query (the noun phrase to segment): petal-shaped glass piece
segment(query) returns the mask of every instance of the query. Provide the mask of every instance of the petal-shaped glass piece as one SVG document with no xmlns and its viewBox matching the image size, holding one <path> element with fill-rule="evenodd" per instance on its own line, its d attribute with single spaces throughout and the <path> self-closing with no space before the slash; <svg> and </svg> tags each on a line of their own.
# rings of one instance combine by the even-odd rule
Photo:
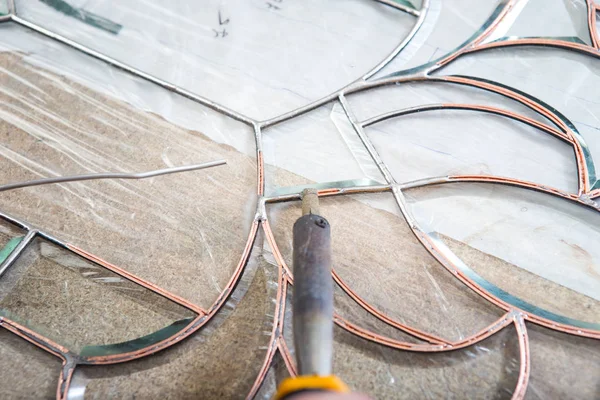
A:
<svg viewBox="0 0 600 400">
<path fill-rule="evenodd" d="M 83 356 L 109 355 L 138 350 L 172 336 L 189 324 L 197 314 L 190 310 L 106 268 L 42 239 L 34 239 L 13 265 L 9 267 L 0 280 L 0 314 L 21 324 Z"/>
<path fill-rule="evenodd" d="M 0 328 L 0 382 L 0 397 L 7 399 L 24 399 L 28 398 L 45 399 L 56 399 L 58 381 L 61 370 L 61 360 L 53 355 L 22 339 L 7 330 Z"/>
<path fill-rule="evenodd" d="M 17 1 L 18 12 L 21 17 L 143 71 L 247 115 L 259 118 L 272 117 L 299 107 L 325 96 L 359 78 L 392 52 L 414 25 L 416 18 L 406 13 L 373 1 L 353 1 L 351 6 L 335 1 L 312 1 L 301 5 L 290 1 L 269 1 L 254 5 L 245 1 L 199 3 L 192 1 L 155 5 L 134 0 L 121 1 L 116 6 L 110 1 L 99 1 L 80 7 L 65 0 L 44 0 L 40 1 Z"/>
<path fill-rule="evenodd" d="M 600 361 L 600 347 L 597 340 L 573 336 L 554 331 L 532 324 L 527 324 L 530 346 L 531 373 L 526 398 L 532 400 L 553 398 L 597 399 L 599 391 Z"/>
<path fill-rule="evenodd" d="M 379 312 L 396 321 L 431 335 L 437 336 L 438 340 L 453 342 L 462 340 L 489 326 L 501 317 L 502 311 L 481 298 L 461 283 L 441 266 L 416 239 L 405 220 L 397 212 L 375 208 L 380 204 L 363 202 L 361 195 L 351 197 L 323 198 L 320 205 L 322 215 L 327 218 L 332 227 L 332 245 L 334 269 L 350 290 Z M 301 213 L 298 202 L 268 205 L 268 214 L 277 244 L 287 263 L 291 266 L 292 225 Z M 387 193 L 369 196 L 381 198 L 381 203 L 392 195 Z"/>
<path fill-rule="evenodd" d="M 580 131 L 589 150 L 590 155 L 594 160 L 600 158 L 600 148 L 598 144 L 597 133 L 600 128 L 600 114 L 597 107 L 600 102 L 600 93 L 596 89 L 600 84 L 600 64 L 597 57 L 558 48 L 527 46 L 523 47 L 508 47 L 488 50 L 463 56 L 452 62 L 439 73 L 446 75 L 450 74 L 467 75 L 487 79 L 519 90 L 548 104 L 556 112 L 560 112 L 575 128 L 586 127 L 591 128 Z M 594 186 L 595 181 L 589 183 Z"/>
<path fill-rule="evenodd" d="M 389 349 L 350 334 L 340 328 L 335 329 L 334 362 L 334 370 L 337 375 L 350 384 L 353 390 L 366 393 L 377 399 L 390 398 L 412 399 L 417 398 L 487 398 L 510 399 L 516 386 L 519 373 L 519 347 L 516 329 L 511 325 L 483 341 L 463 349 L 441 353 L 418 353 Z"/>
<path fill-rule="evenodd" d="M 245 398 L 257 377 L 270 345 L 272 323 L 275 310 L 275 283 L 272 265 L 259 261 L 257 265 L 250 262 L 248 270 L 226 304 L 207 325 L 186 340 L 155 355 L 130 362 L 106 366 L 82 366 L 77 368 L 73 378 L 72 393 L 84 391 L 86 399 L 104 399 L 108 393 L 120 398 L 144 398 L 155 397 L 158 392 L 162 396 L 178 398 Z"/>
<path fill-rule="evenodd" d="M 428 342 L 417 338 L 395 327 L 391 324 L 377 317 L 359 305 L 346 293 L 336 284 L 334 295 L 335 309 L 338 319 L 356 326 L 370 332 L 402 343 L 423 344 L 427 344 Z"/>
<path fill-rule="evenodd" d="M 453 103 L 462 104 L 479 105 L 498 108 L 524 116 L 546 124 L 552 125 L 548 119 L 536 112 L 514 100 L 510 99 L 498 94 L 483 90 L 479 88 L 430 80 L 424 81 L 414 81 L 404 82 L 398 85 L 385 86 L 353 94 L 346 97 L 357 119 L 361 121 L 394 111 L 431 104 L 448 104 Z"/>
<path fill-rule="evenodd" d="M 454 61 L 439 72 L 443 75 L 459 74 L 483 78 L 515 88 L 547 103 L 561 112 L 575 124 L 599 126 L 596 104 L 600 101 L 600 93 L 595 89 L 600 83 L 600 76 L 597 58 L 564 49 L 532 46 L 530 47 L 511 47 L 488 50 L 463 56 Z"/>
<path fill-rule="evenodd" d="M 380 122 L 366 128 L 366 133 L 394 177 L 399 182 L 449 175 L 490 175 L 506 177 L 544 184 L 572 193 L 578 193 L 577 167 L 572 145 L 548 133 L 506 117 L 468 110 L 443 109 L 430 111 L 415 112 Z"/>
<path fill-rule="evenodd" d="M 600 214 L 596 211 L 564 199 L 526 189 L 490 184 L 454 183 L 408 190 L 406 196 L 410 201 L 412 213 L 424 230 L 441 234 L 442 241 L 469 267 L 483 278 L 504 291 L 537 307 L 568 318 L 596 324 L 600 323 L 600 253 L 597 244 L 600 239 Z M 558 321 L 556 316 L 546 315 L 540 310 L 531 308 L 526 312 Z"/>
<path fill-rule="evenodd" d="M 53 61 L 35 51 L 30 55 L 0 52 L 0 78 L 3 83 L 0 93 L 0 181 L 9 183 L 40 178 L 99 172 L 139 172 L 168 167 L 182 166 L 223 159 L 228 164 L 207 170 L 189 172 L 143 180 L 106 180 L 42 186 L 0 193 L 0 209 L 35 225 L 53 236 L 70 243 L 192 302 L 208 309 L 221 293 L 237 266 L 246 243 L 254 213 L 256 196 L 256 165 L 253 133 L 250 128 L 227 117 L 107 66 L 50 43 L 51 48 L 81 68 L 74 71 L 49 72 Z M 163 116 L 177 122 L 171 123 L 147 110 L 159 113 L 172 107 L 179 111 L 167 112 Z M 21 30 L 8 38 L 0 34 L 0 42 L 27 36 Z M 107 76 L 114 81 L 102 89 Z M 35 44 L 44 49 L 49 39 Z"/>
</svg>

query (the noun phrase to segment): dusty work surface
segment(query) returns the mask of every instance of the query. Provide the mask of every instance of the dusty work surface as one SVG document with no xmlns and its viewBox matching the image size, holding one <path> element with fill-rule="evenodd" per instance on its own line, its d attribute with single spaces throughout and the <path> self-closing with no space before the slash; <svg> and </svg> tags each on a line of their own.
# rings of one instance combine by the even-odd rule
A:
<svg viewBox="0 0 600 400">
<path fill-rule="evenodd" d="M 21 78 L 3 75 L 0 99 L 3 183 L 48 176 L 107 171 L 137 172 L 174 165 L 225 159 L 228 165 L 208 170 L 137 181 L 99 181 L 37 187 L 0 193 L 0 209 L 106 260 L 201 307 L 209 308 L 219 295 L 239 261 L 249 233 L 256 202 L 256 160 L 199 132 L 186 130 L 61 77 L 25 63 L 21 54 L 1 53 L 0 66 Z M 323 199 L 322 210 L 333 226 L 335 270 L 349 287 L 379 311 L 396 320 L 452 342 L 470 337 L 499 319 L 505 312 L 474 293 L 453 277 L 418 242 L 399 213 L 372 207 L 367 200 L 390 203 L 391 193 Z M 240 398 L 249 392 L 265 359 L 274 315 L 277 266 L 264 260 L 264 241 L 260 236 L 251 254 L 251 263 L 232 299 L 209 324 L 184 341 L 158 354 L 118 365 L 81 367 L 74 385 L 85 386 L 85 398 Z M 472 346 L 446 353 L 417 353 L 388 349 L 336 328 L 335 371 L 354 388 L 380 398 L 395 396 L 413 398 L 424 390 L 435 398 L 451 392 L 458 398 L 511 397 L 519 374 L 519 342 L 513 325 Z M 164 299 L 153 301 L 153 294 L 136 298 L 123 289 L 84 279 L 77 271 L 47 261 L 37 261 L 13 281 L 12 291 L 2 291 L 0 306 L 22 316 L 32 327 L 45 326 L 59 336 L 65 334 L 74 350 L 89 344 L 103 344 L 135 338 L 190 315 Z M 529 325 L 533 363 L 529 398 L 566 397 L 593 398 L 598 392 L 594 380 L 600 364 L 598 347 L 593 340 L 573 337 Z M 535 305 L 585 321 L 597 322 L 600 318 L 600 302 L 446 236 L 447 245 L 484 278 Z M 340 314 L 352 322 L 403 342 L 424 343 L 379 321 L 338 290 L 336 301 Z M 279 249 L 289 264 L 291 253 L 291 226 L 300 213 L 298 202 L 267 205 L 267 214 Z M 32 393 L 3 391 L 6 397 L 22 395 L 48 396 L 57 386 L 60 361 L 42 355 L 29 372 L 36 370 Z M 19 388 L 24 382 L 14 372 L 13 364 L 39 350 L 2 330 L 2 355 L 15 361 L 0 365 L 0 375 Z M 279 185 L 306 183 L 306 179 L 273 166 Z M 16 232 L 2 229 L 0 239 L 5 242 Z M 88 318 L 99 318 L 96 326 Z"/>
</svg>

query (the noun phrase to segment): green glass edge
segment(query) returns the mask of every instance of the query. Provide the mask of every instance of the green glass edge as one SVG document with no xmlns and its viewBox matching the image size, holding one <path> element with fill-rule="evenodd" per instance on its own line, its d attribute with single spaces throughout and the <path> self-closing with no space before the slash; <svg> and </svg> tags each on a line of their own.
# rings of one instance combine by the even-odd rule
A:
<svg viewBox="0 0 600 400">
<path fill-rule="evenodd" d="M 196 317 L 191 317 L 179 320 L 151 334 L 128 341 L 107 345 L 100 345 L 84 346 L 80 351 L 79 355 L 86 358 L 100 356 L 112 355 L 126 353 L 139 350 L 162 341 L 172 336 L 181 331 L 193 321 Z"/>
<path fill-rule="evenodd" d="M 20 237 L 15 237 L 10 239 L 6 244 L 0 251 L 0 264 L 4 262 L 18 245 L 23 240 L 24 236 L 18 236 Z"/>
</svg>

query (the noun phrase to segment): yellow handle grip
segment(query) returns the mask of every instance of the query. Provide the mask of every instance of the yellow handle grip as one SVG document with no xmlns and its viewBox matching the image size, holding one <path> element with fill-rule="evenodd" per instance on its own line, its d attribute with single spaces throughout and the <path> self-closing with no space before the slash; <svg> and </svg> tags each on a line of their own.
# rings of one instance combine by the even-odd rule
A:
<svg viewBox="0 0 600 400">
<path fill-rule="evenodd" d="M 301 391 L 310 390 L 314 390 L 329 391 L 341 393 L 346 393 L 350 392 L 349 388 L 335 375 L 324 376 L 310 375 L 303 376 L 291 377 L 284 380 L 280 385 L 274 400 L 283 400 L 285 397 Z"/>
</svg>

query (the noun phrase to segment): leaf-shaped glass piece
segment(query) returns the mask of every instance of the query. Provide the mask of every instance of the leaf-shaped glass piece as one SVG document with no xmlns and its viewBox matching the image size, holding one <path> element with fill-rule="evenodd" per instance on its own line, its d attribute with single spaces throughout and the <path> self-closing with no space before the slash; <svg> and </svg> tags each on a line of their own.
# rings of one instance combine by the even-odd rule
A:
<svg viewBox="0 0 600 400">
<path fill-rule="evenodd" d="M 35 239 L 27 247 L 14 264 L 10 266 L 0 280 L 0 312 L 3 316 L 15 321 L 83 356 L 109 355 L 134 351 L 172 336 L 190 323 L 197 314 L 190 310 L 164 297 L 74 253 L 41 239 Z"/>
<path fill-rule="evenodd" d="M 526 46 L 491 49 L 462 56 L 440 71 L 442 75 L 467 75 L 498 82 L 526 93 L 530 96 L 546 103 L 564 118 L 568 124 L 573 124 L 574 129 L 581 127 L 589 127 L 586 131 L 581 130 L 584 150 L 589 149 L 589 153 L 594 160 L 600 158 L 600 149 L 597 137 L 597 133 L 600 128 L 600 114 L 597 107 L 600 102 L 600 93 L 596 88 L 600 86 L 600 67 L 598 62 L 599 52 L 595 57 L 590 54 L 581 54 L 564 49 L 543 47 Z M 594 186 L 594 180 L 589 184 Z"/>
<path fill-rule="evenodd" d="M 437 81 L 433 80 L 422 80 L 408 81 L 398 85 L 378 87 L 374 89 L 353 94 L 346 97 L 358 120 L 363 121 L 376 116 L 394 111 L 431 104 L 467 104 L 498 108 L 518 114 L 545 124 L 552 125 L 548 119 L 524 105 L 498 94 L 473 87 Z"/>
<path fill-rule="evenodd" d="M 595 324 L 600 323 L 600 253 L 597 244 L 600 239 L 600 214 L 596 211 L 564 199 L 526 189 L 490 184 L 452 183 L 443 185 L 408 190 L 406 194 L 414 217 L 426 231 L 439 233 L 444 242 L 466 265 L 492 284 L 532 305 L 562 316 Z M 542 315 L 542 311 L 531 308 L 525 312 L 560 322 L 556 316 Z"/>
<path fill-rule="evenodd" d="M 336 315 L 338 320 L 341 318 L 343 323 L 349 322 L 351 324 L 367 331 L 399 342 L 417 344 L 427 344 L 428 342 L 410 335 L 388 323 L 383 321 L 357 304 L 354 300 L 337 285 L 335 285 L 334 302 Z"/>
<path fill-rule="evenodd" d="M 225 306 L 217 313 L 206 327 L 195 333 L 188 339 L 155 355 L 126 363 L 103 366 L 81 366 L 76 369 L 73 379 L 78 384 L 71 389 L 85 392 L 85 399 L 104 399 L 108 392 L 119 398 L 144 398 L 155 397 L 158 392 L 163 396 L 178 398 L 245 398 L 256 379 L 270 345 L 272 323 L 275 310 L 273 267 L 262 261 L 259 254 L 254 254 L 258 259 L 249 263 L 248 269 Z"/>
<path fill-rule="evenodd" d="M 595 89 L 600 83 L 600 76 L 597 58 L 564 49 L 530 46 L 532 47 L 508 47 L 476 52 L 459 58 L 440 71 L 441 75 L 465 75 L 483 78 L 515 88 L 547 103 L 561 112 L 576 125 L 579 123 L 599 127 L 596 103 L 600 102 L 600 94 Z"/>
<path fill-rule="evenodd" d="M 446 175 L 493 175 L 540 183 L 572 193 L 577 193 L 577 168 L 572 145 L 546 132 L 517 121 L 502 116 L 468 110 L 442 109 L 416 112 L 386 120 L 365 128 L 366 133 L 397 182 L 401 182 Z"/>
<path fill-rule="evenodd" d="M 275 116 L 317 100 L 361 77 L 391 53 L 415 24 L 416 18 L 406 13 L 372 1 L 353 2 L 351 7 L 337 1 L 313 1 L 303 4 L 273 1 L 256 4 L 243 1 L 227 2 L 211 1 L 207 3 L 186 2 L 152 5 L 131 0 L 121 1 L 117 6 L 108 2 L 96 2 L 91 9 L 73 6 L 67 10 L 62 5 L 69 3 L 61 0 L 16 1 L 20 17 L 157 77 L 240 112 L 258 118 Z M 82 13 L 92 13 L 91 18 L 81 18 Z"/>
<path fill-rule="evenodd" d="M 352 389 L 361 392 L 365 392 L 375 398 L 401 398 L 405 399 L 424 398 L 443 398 L 451 396 L 457 398 L 489 398 L 510 399 L 517 384 L 519 372 L 519 345 L 515 328 L 511 325 L 487 339 L 467 348 L 443 353 L 416 353 L 399 350 L 391 350 L 352 335 L 336 327 L 335 331 L 334 362 L 336 374 L 346 381 L 352 383 Z"/>
<path fill-rule="evenodd" d="M 27 398 L 46 399 L 56 399 L 58 380 L 61 368 L 61 360 L 31 343 L 0 327 L 0 379 L 2 383 L 0 387 L 0 396 L 5 399 L 23 399 Z"/>
<path fill-rule="evenodd" d="M 334 327 L 334 369 L 336 374 L 351 386 L 352 390 L 365 393 L 375 398 L 440 398 L 451 396 L 458 398 L 510 398 L 517 384 L 519 373 L 519 343 L 514 325 L 510 325 L 490 337 L 467 348 L 439 353 L 422 353 L 391 349 L 353 335 L 339 327 Z"/>
<path fill-rule="evenodd" d="M 340 279 L 358 296 L 375 309 L 396 321 L 449 342 L 460 341 L 487 327 L 500 318 L 502 311 L 481 298 L 458 281 L 437 262 L 416 239 L 403 218 L 393 211 L 378 209 L 376 202 L 371 206 L 363 202 L 363 196 L 358 195 L 353 197 L 324 198 L 320 203 L 321 214 L 330 222 L 332 229 L 333 266 Z M 287 263 L 291 266 L 291 244 L 293 223 L 301 213 L 298 203 L 270 204 L 268 210 L 269 219 L 279 249 Z M 386 198 L 391 198 L 391 194 L 370 195 L 370 199 L 379 198 L 383 204 Z"/>
</svg>

